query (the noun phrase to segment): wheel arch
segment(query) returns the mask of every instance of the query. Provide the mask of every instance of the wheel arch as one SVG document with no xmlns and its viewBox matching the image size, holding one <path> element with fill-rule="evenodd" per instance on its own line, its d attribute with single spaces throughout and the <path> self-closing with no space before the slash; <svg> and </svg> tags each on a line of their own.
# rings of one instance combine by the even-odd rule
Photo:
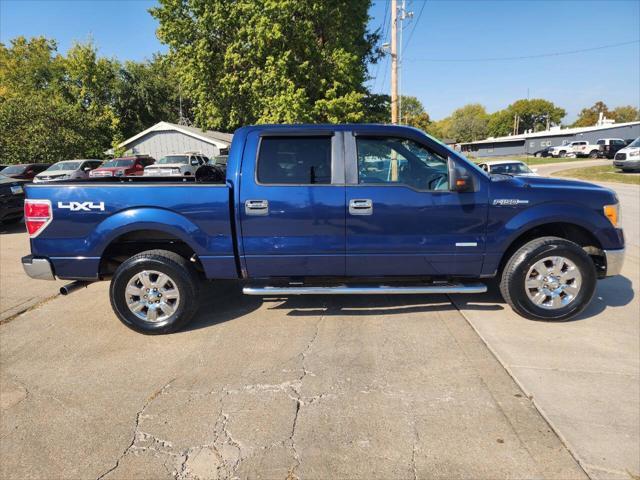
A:
<svg viewBox="0 0 640 480">
<path fill-rule="evenodd" d="M 100 257 L 99 276 L 108 276 L 123 260 L 125 256 L 129 257 L 146 250 L 163 249 L 174 252 L 188 259 L 194 258 L 206 252 L 206 234 L 196 225 L 177 213 L 157 208 L 143 208 L 123 211 L 109 217 L 96 228 L 89 242 L 96 245 L 96 256 Z"/>
<path fill-rule="evenodd" d="M 498 265 L 498 275 L 501 276 L 507 262 L 516 251 L 525 244 L 537 238 L 552 236 L 562 238 L 574 242 L 584 249 L 591 257 L 594 262 L 598 274 L 604 274 L 606 267 L 602 245 L 599 239 L 586 227 L 573 222 L 565 221 L 553 221 L 555 222 L 541 223 L 531 226 L 510 240 L 502 256 Z"/>
</svg>

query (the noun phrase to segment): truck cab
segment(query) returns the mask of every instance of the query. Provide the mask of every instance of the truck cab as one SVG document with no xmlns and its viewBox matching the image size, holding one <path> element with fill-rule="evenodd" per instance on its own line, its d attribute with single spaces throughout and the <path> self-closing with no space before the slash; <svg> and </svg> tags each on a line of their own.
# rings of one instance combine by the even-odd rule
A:
<svg viewBox="0 0 640 480">
<path fill-rule="evenodd" d="M 618 225 L 618 200 L 611 190 L 582 182 L 487 173 L 437 140 L 414 128 L 384 125 L 262 125 L 242 128 L 235 132 L 222 182 L 195 178 L 129 177 L 28 187 L 25 215 L 33 252 L 22 260 L 28 274 L 37 278 L 65 278 L 82 283 L 111 279 L 111 302 L 119 319 L 142 333 L 166 333 L 177 330 L 194 316 L 200 280 L 236 279 L 248 295 L 483 293 L 486 279 L 498 278 L 503 296 L 518 313 L 531 319 L 562 320 L 578 314 L 590 302 L 597 278 L 618 274 L 624 253 L 624 237 Z"/>
</svg>

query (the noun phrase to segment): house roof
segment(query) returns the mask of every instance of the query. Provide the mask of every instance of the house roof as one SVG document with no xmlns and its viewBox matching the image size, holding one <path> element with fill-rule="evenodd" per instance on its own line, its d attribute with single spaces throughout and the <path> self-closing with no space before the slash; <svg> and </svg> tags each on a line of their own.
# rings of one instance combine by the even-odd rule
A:
<svg viewBox="0 0 640 480">
<path fill-rule="evenodd" d="M 228 147 L 232 140 L 234 134 L 230 134 L 216 131 L 208 130 L 205 131 L 195 127 L 175 124 L 168 122 L 160 122 L 117 145 L 118 147 L 123 148 L 142 137 L 152 132 L 167 131 L 177 131 L 189 136 L 193 137 L 208 143 L 224 147 Z"/>
<path fill-rule="evenodd" d="M 562 129 L 553 127 L 549 130 L 542 131 L 525 134 L 513 135 L 498 137 L 492 137 L 482 140 L 471 142 L 462 143 L 462 145 L 468 145 L 489 144 L 506 142 L 521 141 L 533 138 L 560 136 L 567 136 L 596 131 L 627 126 L 640 125 L 640 121 L 633 121 L 635 122 L 618 123 L 594 126 L 586 127 L 578 127 Z"/>
</svg>

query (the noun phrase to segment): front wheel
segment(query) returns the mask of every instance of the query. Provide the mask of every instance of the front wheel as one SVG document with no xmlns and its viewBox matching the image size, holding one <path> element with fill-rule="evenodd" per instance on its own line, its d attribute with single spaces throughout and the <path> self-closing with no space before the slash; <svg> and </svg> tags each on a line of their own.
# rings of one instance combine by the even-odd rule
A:
<svg viewBox="0 0 640 480">
<path fill-rule="evenodd" d="M 543 237 L 529 242 L 516 251 L 511 257 L 504 268 L 500 284 L 500 289 L 503 297 L 518 314 L 528 319 L 561 321 L 569 319 L 579 314 L 589 305 L 595 290 L 597 274 L 593 261 L 581 247 L 573 242 L 557 237 Z"/>
<path fill-rule="evenodd" d="M 590 158 L 598 158 L 598 151 L 594 150 L 595 151 L 591 151 L 589 155 Z"/>
<path fill-rule="evenodd" d="M 111 282 L 110 297 L 112 307 L 119 318 L 127 327 L 144 334 L 162 334 L 174 332 L 187 324 L 196 312 L 198 305 L 198 280 L 197 273 L 186 259 L 173 252 L 162 250 L 149 250 L 136 255 L 123 262 L 117 269 Z"/>
</svg>

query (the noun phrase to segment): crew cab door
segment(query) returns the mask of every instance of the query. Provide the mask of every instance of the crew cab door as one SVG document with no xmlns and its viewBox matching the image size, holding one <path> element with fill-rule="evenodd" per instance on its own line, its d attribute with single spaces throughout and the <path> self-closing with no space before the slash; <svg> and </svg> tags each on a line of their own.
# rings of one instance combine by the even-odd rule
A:
<svg viewBox="0 0 640 480">
<path fill-rule="evenodd" d="M 249 277 L 341 276 L 345 275 L 345 201 L 344 164 L 342 150 L 342 133 L 326 130 L 294 129 L 280 129 L 255 131 L 248 135 L 243 156 L 240 185 L 240 212 L 244 268 Z"/>
<path fill-rule="evenodd" d="M 449 190 L 449 167 L 448 150 L 418 134 L 412 138 L 385 134 L 375 135 L 365 131 L 344 134 L 347 190 L 346 251 L 346 272 L 348 276 L 417 276 L 448 275 L 475 276 L 480 274 L 485 246 L 485 232 L 488 209 L 488 179 L 481 173 L 461 162 L 475 184 L 474 191 L 459 193 Z"/>
</svg>

